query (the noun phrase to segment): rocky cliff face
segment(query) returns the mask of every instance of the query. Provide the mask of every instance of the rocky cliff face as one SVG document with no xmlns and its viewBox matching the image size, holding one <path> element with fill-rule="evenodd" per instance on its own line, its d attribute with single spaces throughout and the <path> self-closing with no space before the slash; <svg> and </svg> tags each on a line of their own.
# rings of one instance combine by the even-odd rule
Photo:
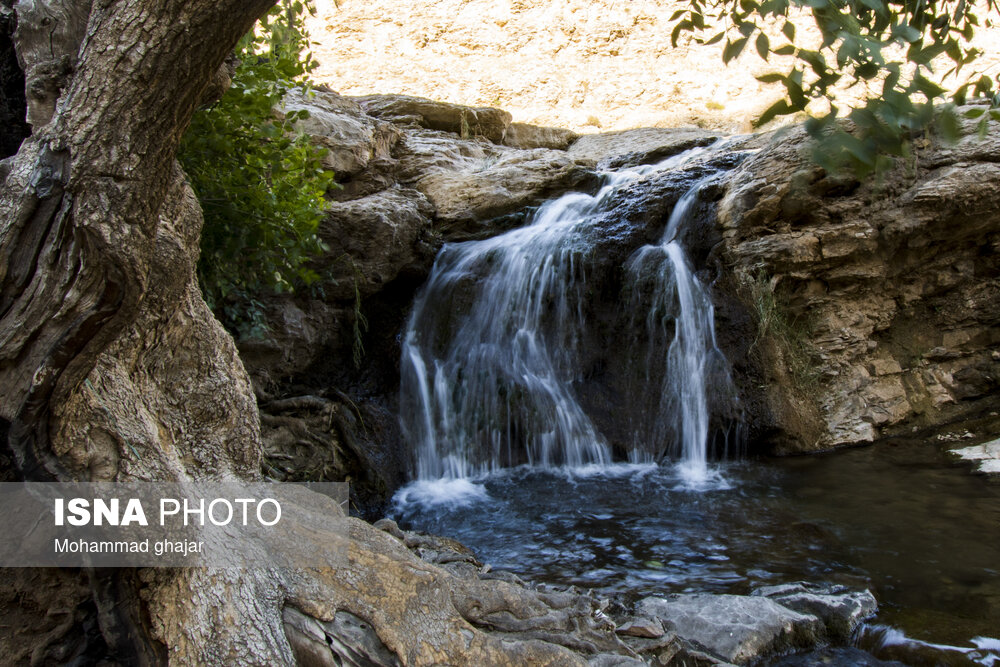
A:
<svg viewBox="0 0 1000 667">
<path fill-rule="evenodd" d="M 671 47 L 672 14 L 688 4 L 677 0 L 640 1 L 590 0 L 416 0 L 403 4 L 389 0 L 317 0 L 318 15 L 308 22 L 320 64 L 315 76 L 343 94 L 402 93 L 475 106 L 497 106 L 510 111 L 519 122 L 565 127 L 588 133 L 639 127 L 676 127 L 688 125 L 727 131 L 749 131 L 751 121 L 784 93 L 780 84 L 763 84 L 754 77 L 791 68 L 791 58 L 772 53 L 766 63 L 749 49 L 727 67 L 722 67 L 722 43 L 700 45 L 682 36 L 677 47 Z M 976 31 L 975 43 L 983 52 L 982 71 L 993 71 L 1000 59 L 1000 31 L 985 27 Z M 796 43 L 804 48 L 816 48 L 821 38 L 805 11 L 797 21 Z M 843 107 L 864 98 L 864 91 L 856 87 L 837 91 L 838 104 Z M 769 29 L 772 46 L 784 43 L 778 24 Z M 882 84 L 875 84 L 870 94 L 879 95 Z"/>
<path fill-rule="evenodd" d="M 320 89 L 307 96 L 293 95 L 285 102 L 288 109 L 308 108 L 310 116 L 301 127 L 329 150 L 327 166 L 335 171 L 340 188 L 331 192 L 330 210 L 320 232 L 330 249 L 315 267 L 327 278 L 313 294 L 272 298 L 266 305 L 270 331 L 263 339 L 242 341 L 239 349 L 252 377 L 262 410 L 262 433 L 265 443 L 265 473 L 276 479 L 351 479 L 358 508 L 377 514 L 387 495 L 404 481 L 406 455 L 401 448 L 395 404 L 398 385 L 399 334 L 414 293 L 426 277 L 442 243 L 486 237 L 523 223 L 531 207 L 566 191 L 593 187 L 595 158 L 565 150 L 577 135 L 564 130 L 512 124 L 510 115 L 499 109 L 466 107 L 403 96 L 348 98 Z M 685 142 L 709 134 L 684 134 Z"/>
<path fill-rule="evenodd" d="M 995 410 L 998 363 L 998 206 L 995 138 L 964 137 L 956 146 L 925 139 L 913 159 L 874 184 L 832 176 L 810 164 L 802 131 L 737 138 L 685 171 L 656 178 L 625 193 L 603 223 L 590 280 L 597 286 L 590 314 L 599 324 L 588 340 L 581 399 L 613 443 L 629 428 L 625 410 L 612 404 L 627 386 L 612 340 L 628 333 L 608 318 L 623 289 L 619 267 L 636 247 L 656 239 L 675 201 L 697 180 L 723 171 L 702 196 L 701 223 L 686 242 L 703 280 L 714 285 L 719 342 L 732 362 L 753 446 L 770 452 L 793 453 L 861 443 Z M 487 237 L 523 223 L 534 205 L 567 190 L 593 188 L 596 170 L 651 163 L 691 147 L 711 144 L 718 136 L 698 129 L 645 129 L 579 137 L 568 132 L 511 123 L 508 114 L 401 96 L 344 97 L 323 90 L 308 98 L 292 97 L 288 106 L 311 109 L 303 127 L 328 148 L 340 182 L 322 233 L 331 250 L 318 264 L 330 278 L 321 295 L 275 299 L 268 305 L 272 330 L 267 338 L 240 344 L 262 407 L 266 472 L 279 480 L 306 477 L 353 480 L 359 508 L 376 514 L 388 493 L 404 481 L 407 458 L 395 418 L 400 334 L 410 303 L 442 243 Z"/>
<path fill-rule="evenodd" d="M 997 410 L 1000 373 L 1000 207 L 997 126 L 993 123 L 985 140 L 977 137 L 970 126 L 959 143 L 947 146 L 930 136 L 919 144 L 912 161 L 900 165 L 882 181 L 862 183 L 829 175 L 809 163 L 801 131 L 771 139 L 733 173 L 717 214 L 731 285 L 763 325 L 755 351 L 762 363 L 771 442 L 778 452 L 799 452 L 869 442 L 885 435 L 907 433 L 966 417 L 986 415 Z"/>
</svg>

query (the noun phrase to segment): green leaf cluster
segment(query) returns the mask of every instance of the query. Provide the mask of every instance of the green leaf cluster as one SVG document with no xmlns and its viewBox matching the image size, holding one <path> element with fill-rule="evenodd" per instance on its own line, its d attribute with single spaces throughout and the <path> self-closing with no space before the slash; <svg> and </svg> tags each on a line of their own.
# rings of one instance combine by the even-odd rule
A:
<svg viewBox="0 0 1000 667">
<path fill-rule="evenodd" d="M 204 218 L 198 276 L 207 302 L 229 329 L 241 335 L 259 335 L 263 326 L 259 298 L 262 293 L 289 291 L 316 283 L 319 277 L 309 266 L 308 261 L 326 249 L 317 232 L 326 208 L 325 196 L 334 176 L 321 165 L 325 152 L 295 127 L 296 122 L 308 116 L 307 111 L 275 112 L 287 92 L 296 87 L 309 89 L 309 72 L 315 67 L 303 21 L 308 5 L 289 0 L 275 6 L 239 44 L 235 54 L 239 62 L 229 90 L 217 102 L 197 112 L 181 144 L 179 158 L 202 205 Z"/>
<path fill-rule="evenodd" d="M 883 171 L 893 164 L 893 158 L 910 156 L 912 138 L 933 127 L 947 139 L 957 139 L 959 127 L 956 105 L 964 105 L 970 96 L 985 98 L 991 108 L 965 113 L 979 119 L 979 133 L 986 133 L 989 119 L 1000 119 L 997 80 L 988 74 L 968 71 L 982 53 L 970 43 L 983 18 L 988 26 L 997 14 L 997 0 L 749 0 L 688 0 L 687 7 L 674 13 L 673 44 L 686 32 L 698 43 L 710 44 L 725 41 L 721 58 L 728 64 L 752 43 L 758 56 L 767 61 L 771 53 L 795 58 L 790 71 L 770 73 L 757 78 L 765 83 L 782 83 L 786 93 L 756 120 L 758 127 L 777 117 L 804 112 L 813 100 L 826 100 L 829 111 L 810 119 L 806 128 L 814 140 L 814 158 L 829 170 L 849 169 L 859 176 Z M 837 104 L 836 89 L 860 86 L 873 86 L 881 92 L 843 114 Z M 802 48 L 795 42 L 800 31 L 795 22 L 812 19 L 822 38 L 817 49 Z M 778 25 L 784 42 L 774 45 L 762 27 Z M 950 77 L 961 83 L 951 92 L 941 83 Z M 941 56 L 950 66 L 941 74 L 934 69 Z"/>
</svg>

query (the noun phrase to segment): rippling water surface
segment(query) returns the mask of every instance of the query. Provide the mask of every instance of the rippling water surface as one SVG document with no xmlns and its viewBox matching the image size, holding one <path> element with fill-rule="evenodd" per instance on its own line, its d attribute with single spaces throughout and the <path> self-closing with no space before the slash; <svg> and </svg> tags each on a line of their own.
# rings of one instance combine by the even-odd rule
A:
<svg viewBox="0 0 1000 667">
<path fill-rule="evenodd" d="M 873 588 L 882 608 L 877 620 L 922 641 L 968 646 L 975 637 L 1000 637 L 1000 486 L 972 473 L 938 446 L 924 442 L 895 442 L 819 456 L 717 464 L 710 479 L 692 489 L 673 466 L 629 466 L 593 467 L 570 473 L 519 468 L 471 481 L 417 482 L 396 494 L 395 515 L 403 527 L 454 537 L 472 548 L 482 560 L 527 578 L 637 596 L 688 591 L 747 593 L 757 585 L 799 580 L 836 582 Z"/>
</svg>

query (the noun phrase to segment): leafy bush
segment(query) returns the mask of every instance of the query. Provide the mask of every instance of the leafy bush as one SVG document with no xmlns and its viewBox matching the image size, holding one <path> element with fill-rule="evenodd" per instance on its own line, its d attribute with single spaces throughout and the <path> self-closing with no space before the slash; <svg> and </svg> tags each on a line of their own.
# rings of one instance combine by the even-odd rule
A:
<svg viewBox="0 0 1000 667">
<path fill-rule="evenodd" d="M 301 2 L 286 1 L 273 8 L 239 44 L 235 53 L 239 61 L 231 86 L 218 102 L 197 112 L 182 142 L 179 158 L 202 205 L 205 217 L 198 274 L 206 300 L 229 329 L 243 336 L 261 334 L 262 318 L 258 297 L 266 291 L 289 291 L 313 284 L 319 277 L 306 263 L 326 248 L 316 233 L 325 210 L 325 194 L 334 176 L 320 165 L 325 150 L 312 144 L 307 136 L 295 130 L 294 123 L 308 114 L 301 110 L 277 116 L 274 111 L 291 87 L 309 87 L 308 74 L 316 66 L 309 52 L 303 17 L 309 8 Z"/>
<path fill-rule="evenodd" d="M 765 61 L 772 53 L 796 58 L 790 71 L 770 73 L 757 78 L 765 83 L 782 83 L 786 95 L 763 113 L 757 124 L 764 124 L 775 117 L 803 112 L 814 99 L 826 102 L 830 110 L 810 119 L 805 126 L 814 139 L 814 158 L 827 169 L 849 168 L 860 176 L 890 168 L 895 157 L 909 157 L 913 137 L 933 127 L 946 139 L 958 138 L 959 120 L 955 106 L 964 104 L 969 94 L 986 98 L 992 108 L 978 107 L 964 112 L 967 118 L 979 118 L 979 133 L 986 133 L 989 119 L 1000 120 L 1000 98 L 994 77 L 972 69 L 982 52 L 970 43 L 984 15 L 988 27 L 999 9 L 994 0 L 794 0 L 687 0 L 687 7 L 674 13 L 671 40 L 675 46 L 681 34 L 690 32 L 697 42 L 708 44 L 725 41 L 722 56 L 727 64 L 750 46 Z M 881 92 L 843 115 L 853 123 L 853 129 L 840 124 L 835 85 L 851 87 L 874 83 Z M 796 43 L 800 23 L 812 19 L 823 40 L 817 49 L 806 49 Z M 763 26 L 781 27 L 781 43 L 773 44 Z M 941 56 L 950 61 L 951 67 L 940 76 L 933 62 Z"/>
</svg>

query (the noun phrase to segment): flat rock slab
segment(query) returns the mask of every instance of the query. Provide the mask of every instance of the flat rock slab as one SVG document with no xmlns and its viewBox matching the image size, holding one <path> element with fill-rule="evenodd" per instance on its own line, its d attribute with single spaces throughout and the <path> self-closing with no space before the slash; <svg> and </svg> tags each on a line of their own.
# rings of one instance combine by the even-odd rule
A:
<svg viewBox="0 0 1000 667">
<path fill-rule="evenodd" d="M 823 621 L 811 614 L 804 614 L 787 608 L 765 597 L 729 595 L 687 594 L 661 598 L 644 598 L 636 607 L 637 614 L 657 618 L 683 638 L 698 643 L 728 661 L 742 664 L 769 653 L 791 647 L 807 647 L 815 643 L 824 631 Z"/>
<path fill-rule="evenodd" d="M 569 154 L 576 160 L 593 160 L 602 169 L 614 169 L 658 162 L 694 147 L 711 145 L 719 138 L 720 134 L 695 128 L 639 128 L 623 131 L 581 136 L 569 147 Z"/>
<path fill-rule="evenodd" d="M 564 151 L 541 149 L 524 150 L 492 145 L 483 141 L 462 139 L 450 133 L 419 129 L 405 131 L 405 145 L 399 152 L 399 177 L 407 184 L 423 193 L 434 207 L 437 227 L 449 241 L 482 238 L 497 234 L 497 228 L 492 219 L 522 211 L 529 206 L 539 205 L 547 199 L 569 191 L 586 188 L 596 183 L 596 178 L 591 170 L 580 165 Z"/>
<path fill-rule="evenodd" d="M 511 122 L 511 114 L 500 109 L 485 107 L 471 107 L 406 95 L 387 95 L 381 94 L 354 98 L 364 111 L 372 116 L 401 124 L 411 123 L 430 129 L 454 133 L 464 137 L 481 136 L 496 144 L 502 143 L 507 129 Z"/>
<path fill-rule="evenodd" d="M 655 639 L 664 636 L 664 629 L 661 621 L 655 618 L 649 618 L 641 617 L 630 620 L 616 629 L 617 634 L 635 637 Z"/>
</svg>

